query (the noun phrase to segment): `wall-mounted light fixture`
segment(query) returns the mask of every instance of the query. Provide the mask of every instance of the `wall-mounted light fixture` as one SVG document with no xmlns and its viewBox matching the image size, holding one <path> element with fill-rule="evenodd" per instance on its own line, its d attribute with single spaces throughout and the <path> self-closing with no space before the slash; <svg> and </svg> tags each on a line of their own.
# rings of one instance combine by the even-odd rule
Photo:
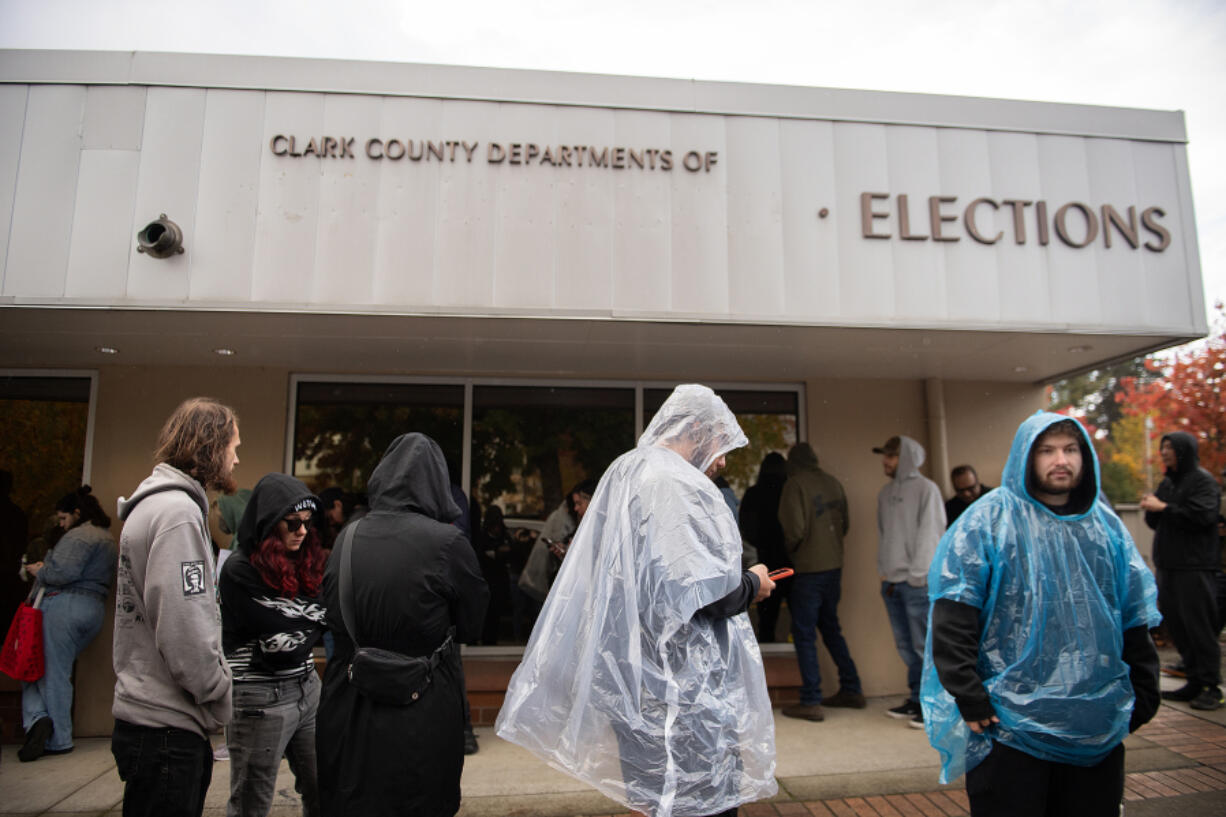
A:
<svg viewBox="0 0 1226 817">
<path fill-rule="evenodd" d="M 175 254 L 181 254 L 185 252 L 182 242 L 182 231 L 176 223 L 168 219 L 165 213 L 161 213 L 159 218 L 151 222 L 138 232 L 137 236 L 138 244 L 137 251 L 155 258 L 165 258 Z"/>
</svg>

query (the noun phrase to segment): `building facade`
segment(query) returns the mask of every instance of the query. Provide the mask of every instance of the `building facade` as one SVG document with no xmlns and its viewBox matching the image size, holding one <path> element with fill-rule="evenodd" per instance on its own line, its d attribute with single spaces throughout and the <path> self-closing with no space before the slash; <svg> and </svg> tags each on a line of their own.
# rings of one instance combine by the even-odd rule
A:
<svg viewBox="0 0 1226 817">
<path fill-rule="evenodd" d="M 762 454 L 807 439 L 846 486 L 851 508 L 842 621 L 870 695 L 906 689 L 877 588 L 875 498 L 885 479 L 871 448 L 902 432 L 926 445 L 929 474 L 946 486 L 949 466 L 968 461 L 996 485 L 1017 423 L 1043 404 L 1044 384 L 1063 375 L 1199 337 L 1207 332 L 1182 113 L 938 96 L 397 64 L 141 53 L 0 51 L 0 361 L 6 417 L 55 404 L 37 433 L 76 440 L 55 477 L 69 487 L 83 476 L 109 510 L 147 474 L 159 424 L 182 398 L 207 393 L 235 406 L 242 420 L 241 486 L 275 469 L 358 490 L 390 433 L 426 429 L 439 439 L 478 512 L 495 503 L 509 516 L 541 518 L 571 485 L 629 446 L 672 384 L 704 381 L 728 396 L 755 445 L 731 478 L 743 493 Z M 92 671 L 78 674 L 78 732 L 110 730 L 109 626 L 81 659 Z M 7 422 L 15 495 L 36 511 L 35 456 Z M 513 662 L 513 652 L 476 647 L 468 661 Z"/>
</svg>

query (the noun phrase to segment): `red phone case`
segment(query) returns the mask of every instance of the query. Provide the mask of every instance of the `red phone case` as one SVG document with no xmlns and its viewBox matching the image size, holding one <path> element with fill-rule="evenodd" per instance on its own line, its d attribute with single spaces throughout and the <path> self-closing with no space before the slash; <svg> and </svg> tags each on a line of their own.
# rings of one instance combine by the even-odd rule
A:
<svg viewBox="0 0 1226 817">
<path fill-rule="evenodd" d="M 776 581 L 790 577 L 795 574 L 793 568 L 782 568 L 768 572 L 768 576 L 774 581 Z"/>
</svg>

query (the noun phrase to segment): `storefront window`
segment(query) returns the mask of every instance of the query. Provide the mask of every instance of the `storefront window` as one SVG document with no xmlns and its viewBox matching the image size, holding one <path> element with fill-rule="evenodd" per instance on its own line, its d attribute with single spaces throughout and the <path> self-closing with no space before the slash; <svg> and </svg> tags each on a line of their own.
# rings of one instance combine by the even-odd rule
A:
<svg viewBox="0 0 1226 817">
<path fill-rule="evenodd" d="M 54 529 L 54 505 L 62 496 L 77 489 L 82 483 L 86 451 L 91 385 L 90 377 L 0 376 L 0 555 L 3 559 L 3 570 L 0 574 L 0 615 L 6 623 L 29 589 L 17 575 L 23 553 L 29 562 L 40 560 L 45 552 L 45 530 Z"/>
<path fill-rule="evenodd" d="M 318 493 L 334 485 L 362 499 L 370 475 L 390 443 L 399 435 L 415 431 L 427 434 L 440 445 L 452 471 L 452 481 L 459 484 L 463 442 L 464 387 L 460 385 L 298 382 L 294 431 L 293 474 Z"/>
</svg>

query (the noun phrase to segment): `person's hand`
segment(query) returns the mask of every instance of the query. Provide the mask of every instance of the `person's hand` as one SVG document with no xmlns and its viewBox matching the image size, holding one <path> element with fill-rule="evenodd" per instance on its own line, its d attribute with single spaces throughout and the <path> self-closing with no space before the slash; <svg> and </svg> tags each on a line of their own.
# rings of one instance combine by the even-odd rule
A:
<svg viewBox="0 0 1226 817">
<path fill-rule="evenodd" d="M 752 566 L 749 570 L 760 578 L 760 586 L 757 594 L 754 599 L 754 602 L 760 602 L 768 598 L 773 590 L 776 586 L 775 582 L 769 577 L 769 568 L 765 565 L 760 563 Z"/>
<path fill-rule="evenodd" d="M 26 565 L 27 572 L 36 577 L 44 565 L 44 561 L 39 561 Z"/>
<path fill-rule="evenodd" d="M 1153 493 L 1147 493 L 1140 499 L 1140 507 L 1144 510 L 1150 512 L 1158 512 L 1162 511 L 1167 507 L 1167 503 L 1159 499 Z"/>
<path fill-rule="evenodd" d="M 988 718 L 977 721 L 968 721 L 966 722 L 971 731 L 979 735 L 994 725 L 1000 723 L 1000 718 L 994 715 Z"/>
</svg>

